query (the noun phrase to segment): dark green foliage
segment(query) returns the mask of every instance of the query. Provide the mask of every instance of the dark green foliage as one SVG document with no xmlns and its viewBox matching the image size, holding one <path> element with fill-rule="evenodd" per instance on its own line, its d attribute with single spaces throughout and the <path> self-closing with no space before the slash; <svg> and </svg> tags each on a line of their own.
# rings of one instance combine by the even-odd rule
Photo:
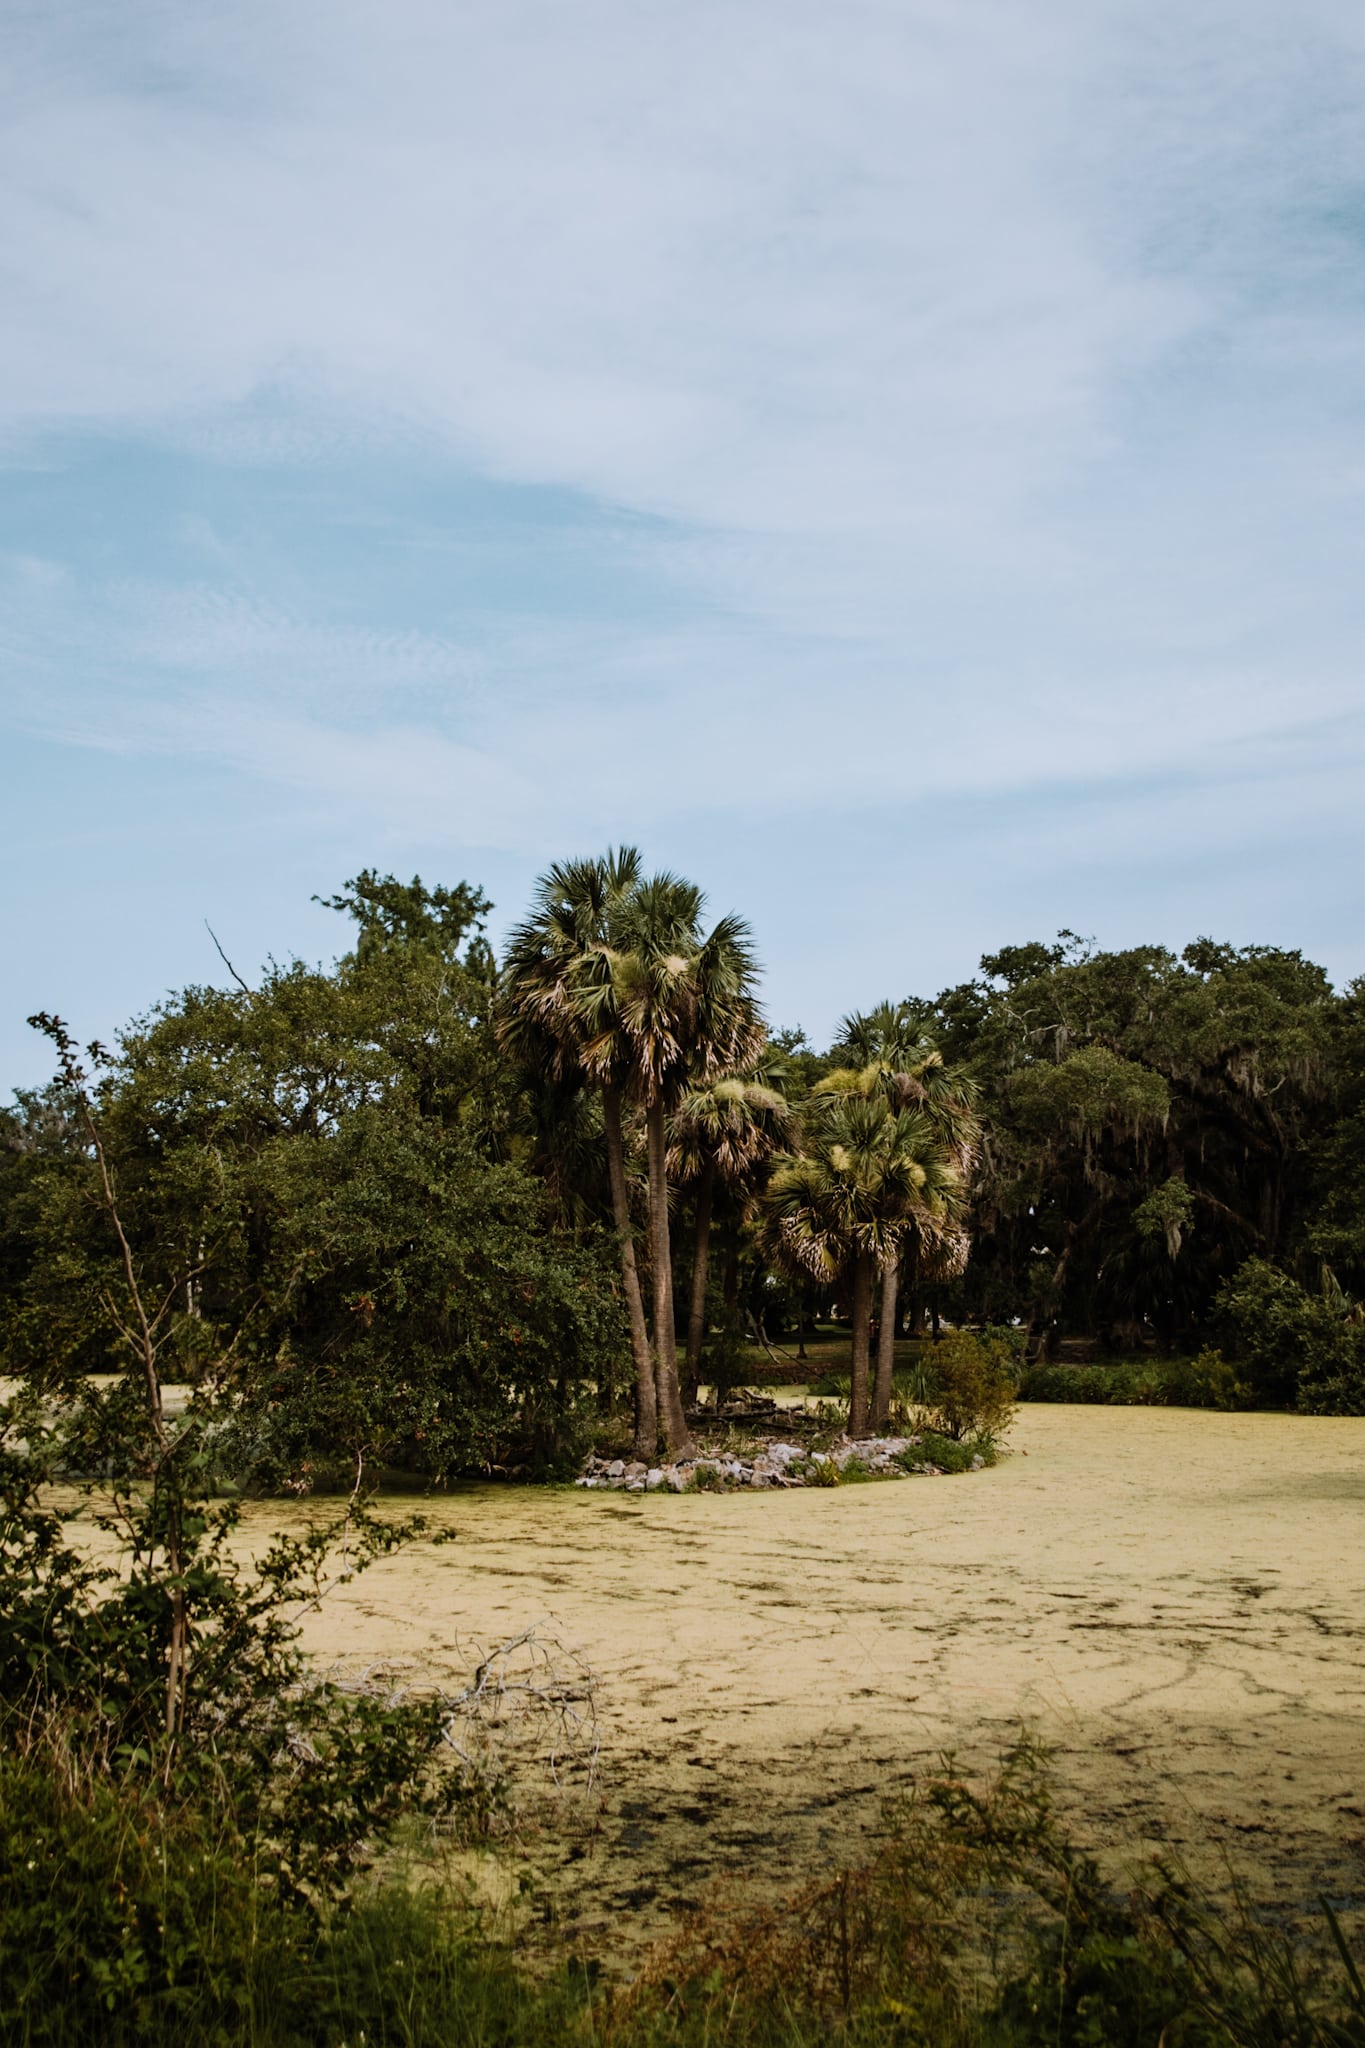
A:
<svg viewBox="0 0 1365 2048">
<path fill-rule="evenodd" d="M 340 2048 L 355 2041 L 406 2048 L 501 2048 L 571 2039 L 587 1986 L 581 1974 L 542 1981 L 519 1972 L 505 1953 L 482 1939 L 477 1923 L 440 1889 L 411 1885 L 398 1875 L 359 1887 L 342 1907 L 319 1912 L 280 1893 L 254 1859 L 230 1805 L 216 1799 L 169 1802 L 129 1783 L 90 1777 L 69 1760 L 0 1757 L 0 2042 L 7 2048 L 133 2048 L 149 2041 L 179 2048 Z"/>
<path fill-rule="evenodd" d="M 1223 1349 L 1255 1404 L 1296 1405 L 1307 1413 L 1365 1413 L 1365 1327 L 1336 1289 L 1313 1294 L 1263 1260 L 1249 1260 L 1219 1293 L 1214 1307 L 1223 1332 Z"/>
<path fill-rule="evenodd" d="M 599 1409 L 625 1378 L 623 1335 L 609 1241 L 595 1232 L 571 1240 L 552 1230 L 542 1189 L 520 1167 L 481 1159 L 464 1134 L 407 1114 L 398 1104 L 357 1110 L 329 1141 L 297 1156 L 275 1254 L 300 1272 L 272 1357 L 252 1369 L 226 1450 L 265 1478 L 341 1477 L 362 1461 L 401 1463 L 439 1478 L 513 1461 L 541 1471 L 563 1469 L 580 1455 Z"/>
<path fill-rule="evenodd" d="M 308 1487 L 388 1460 L 439 1477 L 501 1464 L 556 1471 L 574 1459 L 594 1411 L 616 1398 L 625 1339 L 611 1243 L 587 1224 L 565 1233 L 541 1182 L 514 1160 L 517 1090 L 492 1041 L 490 956 L 476 935 L 484 900 L 468 888 L 432 891 L 363 873 L 334 904 L 357 917 L 361 941 L 333 972 L 272 966 L 256 990 L 191 989 L 130 1029 L 100 1076 L 97 1108 L 141 1287 L 161 1324 L 162 1377 L 190 1381 L 223 1476 Z M 110 1309 L 123 1277 L 90 1146 L 59 1083 L 8 1114 L 0 1157 L 0 1278 L 7 1291 L 0 1326 L 0 1366 L 51 1392 L 127 1364 L 130 1345 Z"/>
<path fill-rule="evenodd" d="M 1105 954 L 1065 933 L 1056 946 L 1017 946 L 982 960 L 983 978 L 939 997 L 930 1024 L 949 1059 L 965 1061 L 981 1084 L 988 1135 L 975 1205 L 973 1260 L 945 1304 L 968 1319 L 1021 1317 L 1043 1349 L 1065 1334 L 1085 1335 L 1122 1354 L 1154 1341 L 1163 1351 L 1196 1350 L 1210 1333 L 1214 1295 L 1250 1256 L 1290 1264 L 1307 1244 L 1315 1208 L 1338 1182 L 1350 1148 L 1343 1138 L 1328 1170 L 1320 1142 L 1336 1115 L 1345 1063 L 1340 1004 L 1321 970 L 1294 952 L 1196 941 L 1178 958 L 1160 947 Z M 1354 1211 L 1337 1203 L 1344 1227 Z"/>
<path fill-rule="evenodd" d="M 1036 1363 L 1026 1368 L 1019 1385 L 1019 1398 L 1023 1401 L 1121 1405 L 1176 1406 L 1219 1409 L 1248 1405 L 1234 1371 L 1216 1351 L 1205 1351 L 1195 1359 L 1155 1359 L 1087 1365 Z"/>
<path fill-rule="evenodd" d="M 998 1460 L 994 1438 L 987 1433 L 964 1435 L 960 1437 L 945 1436 L 931 1429 L 921 1432 L 918 1443 L 900 1454 L 899 1461 L 911 1473 L 927 1462 L 948 1473 L 959 1473 L 971 1470 L 978 1463 L 991 1466 Z"/>
<path fill-rule="evenodd" d="M 1333 1022 L 1331 1049 L 1334 1082 L 1332 1112 L 1318 1135 L 1312 1154 L 1314 1210 L 1306 1233 L 1308 1251 L 1326 1263 L 1341 1286 L 1359 1299 L 1365 1298 L 1365 976 L 1354 980 L 1338 1003 Z"/>
<path fill-rule="evenodd" d="M 282 1892 L 315 1898 L 339 1893 L 404 1814 L 428 1805 L 443 1810 L 457 1791 L 449 1777 L 428 1789 L 426 1769 L 440 1739 L 441 1715 L 434 1701 L 394 1707 L 313 1679 L 296 1643 L 300 1606 L 404 1540 L 420 1524 L 379 1523 L 357 1502 L 330 1528 L 316 1527 L 300 1538 L 277 1538 L 255 1565 L 245 1566 L 230 1545 L 237 1513 L 173 1495 L 179 1477 L 167 1471 L 151 1490 L 117 1486 L 96 1499 L 94 1519 L 120 1544 L 112 1565 L 94 1565 L 75 1548 L 43 1498 L 52 1464 L 37 1453 L 34 1415 L 0 1410 L 0 1741 L 43 1768 L 79 1771 L 94 1784 L 121 1783 L 135 1800 L 157 1787 L 184 1803 L 226 1802 L 259 1867 Z M 173 1587 L 183 1588 L 193 1651 L 173 1735 L 167 1731 L 166 1698 Z M 109 1447 L 135 1458 L 138 1440 L 131 1413 L 109 1424 Z M 172 1511 L 181 1569 L 171 1572 L 168 1549 Z"/>
</svg>

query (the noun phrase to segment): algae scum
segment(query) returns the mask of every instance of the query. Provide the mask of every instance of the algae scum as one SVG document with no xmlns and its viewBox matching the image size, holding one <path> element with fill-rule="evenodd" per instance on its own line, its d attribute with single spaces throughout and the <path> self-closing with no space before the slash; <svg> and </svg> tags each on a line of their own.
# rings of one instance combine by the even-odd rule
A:
<svg viewBox="0 0 1365 2048">
<path fill-rule="evenodd" d="M 1365 1887 L 1365 1420 L 1052 1407 L 1023 1410 L 1001 1466 L 941 1483 L 700 1494 L 480 1487 L 431 1503 L 432 1520 L 459 1540 L 414 1545 L 334 1594 L 305 1630 L 320 1658 L 358 1669 L 384 1659 L 446 1679 L 469 1670 L 471 1655 L 544 1617 L 595 1673 L 600 1751 L 594 1789 L 568 1797 L 562 1824 L 527 1830 L 523 1853 L 551 1883 L 559 1924 L 586 1947 L 655 1935 L 717 1877 L 783 1886 L 864 1849 L 886 1795 L 946 1750 L 972 1766 L 993 1764 L 1023 1724 L 1054 1749 L 1059 1790 L 1081 1834 L 1120 1866 L 1158 1846 L 1179 1852 L 1214 1883 L 1232 1867 L 1302 1905 L 1326 1883 L 1342 1898 Z M 251 1509 L 248 1527 L 260 1535 L 307 1512 L 272 1504 Z"/>
</svg>

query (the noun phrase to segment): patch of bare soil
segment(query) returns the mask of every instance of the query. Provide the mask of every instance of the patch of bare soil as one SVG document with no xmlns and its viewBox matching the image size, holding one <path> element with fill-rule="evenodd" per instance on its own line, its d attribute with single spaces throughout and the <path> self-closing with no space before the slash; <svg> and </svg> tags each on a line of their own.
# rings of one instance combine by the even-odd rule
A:
<svg viewBox="0 0 1365 2048">
<path fill-rule="evenodd" d="M 408 1659 L 431 1673 L 467 1670 L 469 1642 L 491 1643 L 546 1615 L 600 1677 L 601 1774 L 591 1816 L 544 1847 L 566 1932 L 596 1948 L 655 1933 L 713 1879 L 731 1874 L 787 1887 L 814 1866 L 859 1856 L 886 1794 L 949 1748 L 967 1763 L 989 1765 L 1024 1724 L 1055 1749 L 1060 1796 L 1085 1837 L 1123 1866 L 1162 1846 L 1217 1882 L 1227 1864 L 1298 1904 L 1325 1885 L 1347 1906 L 1365 1893 L 1365 1420 L 1047 1406 L 1022 1410 L 1007 1461 L 977 1475 L 776 1494 L 624 1496 L 575 1490 L 474 1488 L 429 1507 L 462 1541 L 407 1549 L 332 1596 L 306 1632 L 324 1660 Z M 253 1528 L 299 1510 L 252 1509 Z"/>
</svg>

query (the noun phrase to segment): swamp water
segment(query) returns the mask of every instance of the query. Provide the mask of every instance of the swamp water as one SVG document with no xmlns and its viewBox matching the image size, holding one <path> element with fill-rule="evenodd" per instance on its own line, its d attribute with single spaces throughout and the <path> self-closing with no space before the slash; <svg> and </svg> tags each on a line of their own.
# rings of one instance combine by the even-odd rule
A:
<svg viewBox="0 0 1365 2048">
<path fill-rule="evenodd" d="M 1323 1885 L 1358 1908 L 1365 1893 L 1365 1420 L 1042 1406 L 1022 1409 L 1002 1465 L 973 1475 L 781 1493 L 626 1496 L 569 1489 L 473 1487 L 422 1504 L 435 1527 L 455 1529 L 454 1543 L 416 1543 L 332 1594 L 304 1631 L 320 1661 L 354 1671 L 386 1659 L 447 1682 L 470 1671 L 472 1654 L 545 1619 L 596 1673 L 601 1754 L 596 1790 L 518 1849 L 570 1939 L 607 1956 L 660 1931 L 718 1877 L 785 1889 L 812 1870 L 861 1856 L 884 1797 L 950 1749 L 968 1766 L 990 1766 L 1024 1725 L 1054 1750 L 1060 1805 L 1116 1871 L 1163 1847 L 1217 1885 L 1229 1868 L 1305 1908 Z M 269 1503 L 247 1509 L 248 1541 L 317 1511 Z"/>
</svg>

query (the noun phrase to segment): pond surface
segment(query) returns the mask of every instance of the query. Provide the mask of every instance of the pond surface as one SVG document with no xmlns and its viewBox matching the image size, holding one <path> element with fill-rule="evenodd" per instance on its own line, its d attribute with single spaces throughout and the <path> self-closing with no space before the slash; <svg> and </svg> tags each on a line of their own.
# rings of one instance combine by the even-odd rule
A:
<svg viewBox="0 0 1365 2048">
<path fill-rule="evenodd" d="M 1036 1405 L 1021 1410 L 1008 1460 L 981 1474 L 779 1494 L 670 1496 L 480 1487 L 424 1504 L 434 1523 L 459 1532 L 448 1547 L 418 1543 L 334 1594 L 306 1630 L 325 1660 L 407 1659 L 430 1673 L 468 1670 L 470 1642 L 492 1643 L 545 1616 L 582 1650 L 598 1676 L 604 1746 L 595 1831 L 578 1842 L 560 1910 L 584 1937 L 651 1931 L 719 1874 L 794 1883 L 813 1862 L 858 1855 L 884 1795 L 947 1748 L 987 1764 L 1025 1724 L 1055 1748 L 1061 1798 L 1088 1839 L 1122 1864 L 1161 1844 L 1216 1878 L 1223 1860 L 1298 1901 L 1365 1883 L 1365 1420 Z M 247 1511 L 252 1537 L 309 1512 L 274 1504 Z"/>
</svg>

